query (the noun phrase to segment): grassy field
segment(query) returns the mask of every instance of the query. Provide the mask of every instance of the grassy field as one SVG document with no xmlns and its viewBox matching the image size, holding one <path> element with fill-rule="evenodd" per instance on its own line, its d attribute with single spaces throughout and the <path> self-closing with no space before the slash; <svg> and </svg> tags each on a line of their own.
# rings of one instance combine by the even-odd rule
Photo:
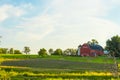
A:
<svg viewBox="0 0 120 80">
<path fill-rule="evenodd" d="M 72 56 L 54 56 L 56 55 L 52 56 L 54 55 L 50 56 L 47 56 L 43 57 L 36 55 L 23 55 L 19 54 L 21 55 L 17 54 L 16 55 L 14 54 L 15 55 L 7 54 L 1 54 L 0 57 L 6 59 L 48 59 L 49 60 L 50 59 L 55 60 L 59 60 L 72 61 L 81 62 L 85 62 L 98 63 L 113 63 L 113 59 L 109 58 L 105 56 L 97 57 L 86 57 Z M 118 62 L 120 62 L 120 59 L 117 59 Z"/>
<path fill-rule="evenodd" d="M 117 78 L 113 77 L 112 71 L 113 67 L 113 60 L 114 59 L 103 56 L 99 57 L 87 57 L 69 56 L 49 56 L 43 57 L 36 55 L 0 55 L 2 62 L 0 68 L 1 66 L 1 72 L 7 75 L 2 76 L 1 74 L 1 78 L 5 76 L 11 75 L 7 78 L 9 79 L 16 80 L 81 80 L 79 79 L 88 80 L 113 80 Z M 117 62 L 120 62 L 120 59 L 117 59 Z"/>
<path fill-rule="evenodd" d="M 45 59 L 41 58 L 43 59 L 32 59 L 22 60 L 18 60 L 14 61 L 16 60 L 12 61 L 14 60 L 10 61 L 5 61 L 1 64 L 4 66 L 4 65 L 7 66 L 13 66 L 28 67 L 33 68 L 48 69 L 61 69 L 66 70 L 64 69 L 69 70 L 78 70 L 76 71 L 81 70 L 100 70 L 98 71 L 103 70 L 101 71 L 106 70 L 110 70 L 112 65 L 114 64 L 99 63 L 81 62 L 71 61 L 63 60 L 59 60 Z"/>
</svg>

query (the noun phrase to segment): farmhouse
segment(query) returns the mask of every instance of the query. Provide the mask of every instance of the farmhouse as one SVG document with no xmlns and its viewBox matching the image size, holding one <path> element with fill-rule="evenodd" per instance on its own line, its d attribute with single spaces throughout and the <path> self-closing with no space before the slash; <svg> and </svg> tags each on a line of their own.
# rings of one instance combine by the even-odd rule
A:
<svg viewBox="0 0 120 80">
<path fill-rule="evenodd" d="M 100 45 L 94 44 L 89 44 L 85 43 L 82 45 L 78 46 L 78 55 L 83 56 L 94 56 L 103 55 L 104 53 L 103 49 Z"/>
</svg>

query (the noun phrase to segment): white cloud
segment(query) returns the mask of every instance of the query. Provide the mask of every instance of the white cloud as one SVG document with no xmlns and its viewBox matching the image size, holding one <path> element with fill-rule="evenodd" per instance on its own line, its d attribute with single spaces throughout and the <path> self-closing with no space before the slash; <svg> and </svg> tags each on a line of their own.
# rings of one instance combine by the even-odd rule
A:
<svg viewBox="0 0 120 80">
<path fill-rule="evenodd" d="M 21 8 L 28 9 L 34 9 L 35 7 L 30 3 L 26 3 L 28 4 L 24 4 L 20 5 Z"/>
<path fill-rule="evenodd" d="M 0 7 L 0 21 L 1 21 L 5 20 L 8 16 L 6 12 L 8 9 L 8 7 L 7 6 L 4 6 Z"/>
<path fill-rule="evenodd" d="M 103 0 L 66 0 L 58 1 L 59 0 L 55 1 L 52 8 L 53 8 L 53 12 L 59 13 L 64 15 L 67 16 L 65 15 L 70 16 L 101 16 L 105 14 L 107 9 L 108 9 L 106 5 L 104 3 L 103 5 Z"/>
<path fill-rule="evenodd" d="M 23 38 L 25 42 L 25 40 L 29 41 L 29 40 L 33 41 L 40 40 L 46 36 L 54 30 L 54 21 L 52 21 L 50 16 L 46 15 L 41 15 L 43 16 L 39 16 L 29 19 L 25 19 L 25 23 L 22 24 L 18 26 L 16 26 L 16 28 L 21 29 L 23 30 L 19 32 L 18 33 L 17 38 L 20 38 L 18 39 L 24 41 L 22 40 Z"/>
<path fill-rule="evenodd" d="M 120 4 L 120 0 L 110 0 L 111 4 Z"/>
<path fill-rule="evenodd" d="M 5 20 L 10 17 L 19 17 L 23 15 L 24 13 L 25 15 L 25 10 L 20 8 L 21 7 L 16 7 L 12 5 L 8 4 L 6 4 L 1 6 L 0 7 L 0 22 Z"/>
</svg>

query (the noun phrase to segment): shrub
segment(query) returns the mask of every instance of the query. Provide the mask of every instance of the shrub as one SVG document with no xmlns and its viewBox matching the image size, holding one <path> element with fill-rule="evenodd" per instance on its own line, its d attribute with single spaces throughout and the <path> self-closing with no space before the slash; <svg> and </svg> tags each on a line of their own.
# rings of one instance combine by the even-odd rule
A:
<svg viewBox="0 0 120 80">
<path fill-rule="evenodd" d="M 19 51 L 21 50 L 14 50 L 14 54 L 21 54 L 23 53 Z"/>
<path fill-rule="evenodd" d="M 39 52 L 38 50 L 38 55 L 42 56 L 46 56 L 47 54 L 47 50 L 43 48 L 42 49 L 41 48 Z"/>
<path fill-rule="evenodd" d="M 62 55 L 63 54 L 62 49 L 56 49 L 54 53 L 54 55 Z"/>
</svg>

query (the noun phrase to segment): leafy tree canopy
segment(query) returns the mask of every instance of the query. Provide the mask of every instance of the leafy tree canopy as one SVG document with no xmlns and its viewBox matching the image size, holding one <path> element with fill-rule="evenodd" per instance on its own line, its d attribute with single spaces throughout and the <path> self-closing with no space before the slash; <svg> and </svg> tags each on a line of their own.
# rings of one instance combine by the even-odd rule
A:
<svg viewBox="0 0 120 80">
<path fill-rule="evenodd" d="M 46 56 L 47 54 L 47 50 L 44 48 L 43 48 L 38 51 L 38 55 L 42 56 Z"/>
<path fill-rule="evenodd" d="M 91 39 L 93 40 L 86 42 L 91 45 L 95 45 L 99 43 L 98 42 L 96 39 Z"/>
<path fill-rule="evenodd" d="M 24 53 L 28 54 L 31 50 L 30 49 L 29 47 L 25 46 L 24 49 Z"/>
<path fill-rule="evenodd" d="M 110 40 L 109 38 L 106 42 L 106 46 L 105 49 L 110 51 L 111 53 L 115 53 L 114 54 L 117 58 L 119 56 L 120 58 L 120 36 L 116 35 L 117 36 L 113 36 Z"/>
<path fill-rule="evenodd" d="M 12 48 L 10 48 L 9 52 L 10 54 L 14 54 L 14 49 Z"/>
<path fill-rule="evenodd" d="M 7 54 L 8 52 L 8 48 L 0 48 L 0 54 Z"/>
<path fill-rule="evenodd" d="M 54 52 L 54 51 L 51 47 L 49 50 L 50 55 L 51 54 L 55 53 Z"/>
<path fill-rule="evenodd" d="M 62 55 L 63 54 L 62 49 L 57 49 L 54 51 L 54 55 Z"/>
<path fill-rule="evenodd" d="M 14 54 L 21 54 L 23 53 L 19 50 L 14 50 Z"/>
<path fill-rule="evenodd" d="M 72 48 L 69 48 L 63 51 L 65 52 L 62 54 L 67 55 L 76 55 L 77 50 Z"/>
</svg>

